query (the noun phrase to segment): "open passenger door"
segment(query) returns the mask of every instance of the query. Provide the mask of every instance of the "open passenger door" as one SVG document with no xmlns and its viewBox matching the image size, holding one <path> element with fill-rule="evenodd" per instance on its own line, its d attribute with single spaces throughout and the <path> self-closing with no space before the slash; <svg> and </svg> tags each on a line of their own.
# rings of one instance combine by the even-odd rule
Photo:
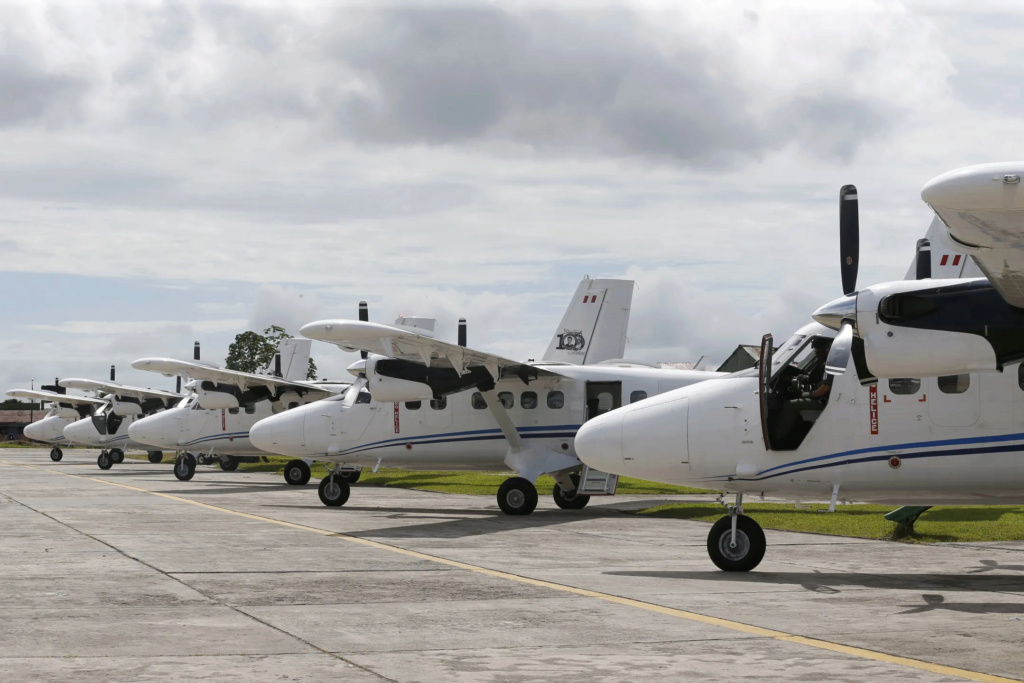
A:
<svg viewBox="0 0 1024 683">
<path fill-rule="evenodd" d="M 768 423 L 769 407 L 769 384 L 771 377 L 773 345 L 773 338 L 771 334 L 767 334 L 762 337 L 760 353 L 758 392 L 759 396 L 760 418 L 763 438 L 766 450 L 772 450 L 769 433 Z"/>
</svg>

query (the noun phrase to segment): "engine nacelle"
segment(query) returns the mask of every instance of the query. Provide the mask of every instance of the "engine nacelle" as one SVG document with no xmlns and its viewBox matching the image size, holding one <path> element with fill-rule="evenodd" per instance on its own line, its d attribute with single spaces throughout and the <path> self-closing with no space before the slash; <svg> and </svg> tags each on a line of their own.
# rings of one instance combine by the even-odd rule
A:
<svg viewBox="0 0 1024 683">
<path fill-rule="evenodd" d="M 236 396 L 230 393 L 206 390 L 202 387 L 203 383 L 199 383 L 196 388 L 197 400 L 200 407 L 205 410 L 213 410 L 239 408 L 240 404 Z"/>
<path fill-rule="evenodd" d="M 123 417 L 128 416 L 135 416 L 142 415 L 143 411 L 141 405 L 135 402 L 119 400 L 112 397 L 110 410 L 116 415 Z"/>
<path fill-rule="evenodd" d="M 406 401 L 429 400 L 433 398 L 434 392 L 428 384 L 407 379 L 384 375 L 377 371 L 378 358 L 371 357 L 366 360 L 365 367 L 365 375 L 368 382 L 367 387 L 374 400 L 382 402 L 401 402 Z"/>
<path fill-rule="evenodd" d="M 1019 332 L 1011 328 L 1020 324 L 1007 316 L 1017 317 L 1011 310 L 1001 317 L 994 315 L 988 318 L 994 324 L 985 326 L 986 313 L 994 307 L 1010 309 L 992 289 L 983 284 L 958 281 L 933 281 L 924 287 L 919 280 L 873 286 L 860 291 L 857 296 L 857 333 L 864 342 L 865 359 L 870 372 L 879 378 L 940 376 L 1000 370 L 1003 364 L 1020 359 Z M 973 322 L 980 311 L 981 322 Z"/>
</svg>

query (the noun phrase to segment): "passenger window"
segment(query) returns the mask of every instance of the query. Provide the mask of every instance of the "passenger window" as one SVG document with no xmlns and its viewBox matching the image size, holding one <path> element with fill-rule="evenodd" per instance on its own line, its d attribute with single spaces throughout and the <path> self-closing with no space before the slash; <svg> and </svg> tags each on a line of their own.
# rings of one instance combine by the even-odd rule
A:
<svg viewBox="0 0 1024 683">
<path fill-rule="evenodd" d="M 914 378 L 893 378 L 889 380 L 889 388 L 892 393 L 896 395 L 912 395 L 917 393 L 921 384 L 921 380 Z"/>
<path fill-rule="evenodd" d="M 487 407 L 485 401 L 482 396 L 481 392 L 474 392 L 471 397 L 471 405 L 473 409 L 483 409 Z"/>
<path fill-rule="evenodd" d="M 253 414 L 256 412 L 256 408 L 255 404 L 249 404 L 244 407 L 245 413 L 248 414 Z"/>
<path fill-rule="evenodd" d="M 355 404 L 367 404 L 371 402 L 372 398 L 370 392 L 366 391 L 360 391 L 356 397 Z"/>
<path fill-rule="evenodd" d="M 412 411 L 419 410 L 421 406 L 421 401 L 409 401 L 405 403 L 405 409 Z"/>
<path fill-rule="evenodd" d="M 435 399 L 431 399 L 430 403 L 430 407 L 434 410 L 445 410 L 447 403 L 447 396 L 443 396 Z"/>
<path fill-rule="evenodd" d="M 233 408 L 229 408 L 228 411 L 229 414 L 235 415 L 239 413 L 239 409 L 240 408 L 237 407 Z"/>
<path fill-rule="evenodd" d="M 500 392 L 498 395 L 498 399 L 505 409 L 510 409 L 514 407 L 514 396 L 512 392 Z"/>
<path fill-rule="evenodd" d="M 970 385 L 970 374 L 959 374 L 961 375 L 941 376 L 937 378 L 938 387 L 941 392 L 948 394 L 958 394 L 966 392 Z"/>
<path fill-rule="evenodd" d="M 521 394 L 520 400 L 520 404 L 523 409 L 531 410 L 536 408 L 538 403 L 538 397 L 536 393 L 531 391 L 526 391 Z"/>
<path fill-rule="evenodd" d="M 564 394 L 560 391 L 550 391 L 547 395 L 547 407 L 551 409 L 561 409 L 564 405 Z"/>
<path fill-rule="evenodd" d="M 630 397 L 630 403 L 632 403 L 646 399 L 648 396 L 647 392 L 642 390 L 639 390 L 631 392 Z"/>
</svg>

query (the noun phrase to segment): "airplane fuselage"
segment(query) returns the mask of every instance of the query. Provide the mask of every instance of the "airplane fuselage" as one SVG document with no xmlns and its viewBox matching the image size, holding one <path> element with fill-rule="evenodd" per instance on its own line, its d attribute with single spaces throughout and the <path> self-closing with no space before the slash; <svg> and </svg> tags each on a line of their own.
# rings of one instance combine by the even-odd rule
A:
<svg viewBox="0 0 1024 683">
<path fill-rule="evenodd" d="M 862 386 L 853 367 L 835 379 L 827 401 L 799 444 L 791 450 L 767 450 L 762 433 L 758 376 L 748 371 L 672 392 L 592 421 L 581 435 L 581 458 L 590 466 L 618 474 L 730 492 L 761 493 L 798 499 L 829 499 L 835 490 L 838 500 L 900 504 L 1024 504 L 1024 372 L 1017 363 L 998 373 L 973 373 L 941 377 L 881 379 L 874 386 Z"/>
<path fill-rule="evenodd" d="M 357 401 L 353 391 L 345 395 L 297 408 L 260 422 L 252 431 L 254 443 L 267 451 L 302 458 L 312 458 L 349 465 L 372 466 L 379 462 L 384 466 L 417 469 L 505 470 L 509 444 L 478 391 L 465 391 L 429 401 L 377 403 L 364 391 Z M 592 411 L 603 412 L 659 393 L 721 375 L 713 372 L 659 369 L 650 367 L 582 366 L 562 364 L 549 366 L 562 376 L 538 378 L 527 384 L 516 378 L 497 381 L 495 389 L 523 442 L 575 457 L 574 436 L 580 425 L 586 420 L 589 400 Z"/>
<path fill-rule="evenodd" d="M 27 439 L 51 445 L 69 445 L 69 441 L 64 436 L 64 431 L 66 427 L 74 423 L 77 419 L 77 414 L 72 418 L 52 410 L 41 419 L 31 423 L 24 428 L 23 433 Z"/>
</svg>

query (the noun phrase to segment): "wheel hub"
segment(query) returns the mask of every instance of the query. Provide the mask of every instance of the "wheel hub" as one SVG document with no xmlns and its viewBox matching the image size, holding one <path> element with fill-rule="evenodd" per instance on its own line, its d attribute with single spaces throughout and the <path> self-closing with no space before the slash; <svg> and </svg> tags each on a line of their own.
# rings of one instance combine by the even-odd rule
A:
<svg viewBox="0 0 1024 683">
<path fill-rule="evenodd" d="M 332 500 L 335 500 L 339 498 L 341 493 L 341 489 L 340 485 L 333 481 L 330 481 L 325 487 L 324 492 L 326 497 Z"/>
<path fill-rule="evenodd" d="M 525 503 L 526 498 L 524 493 L 517 489 L 512 489 L 506 496 L 506 500 L 511 507 L 516 508 L 521 508 Z"/>
<path fill-rule="evenodd" d="M 744 531 L 737 529 L 735 541 L 736 541 L 735 547 L 732 546 L 732 531 L 727 531 L 720 536 L 718 544 L 720 553 L 726 558 L 732 561 L 736 561 L 744 559 L 750 551 L 751 546 L 750 541 L 747 535 Z"/>
</svg>

